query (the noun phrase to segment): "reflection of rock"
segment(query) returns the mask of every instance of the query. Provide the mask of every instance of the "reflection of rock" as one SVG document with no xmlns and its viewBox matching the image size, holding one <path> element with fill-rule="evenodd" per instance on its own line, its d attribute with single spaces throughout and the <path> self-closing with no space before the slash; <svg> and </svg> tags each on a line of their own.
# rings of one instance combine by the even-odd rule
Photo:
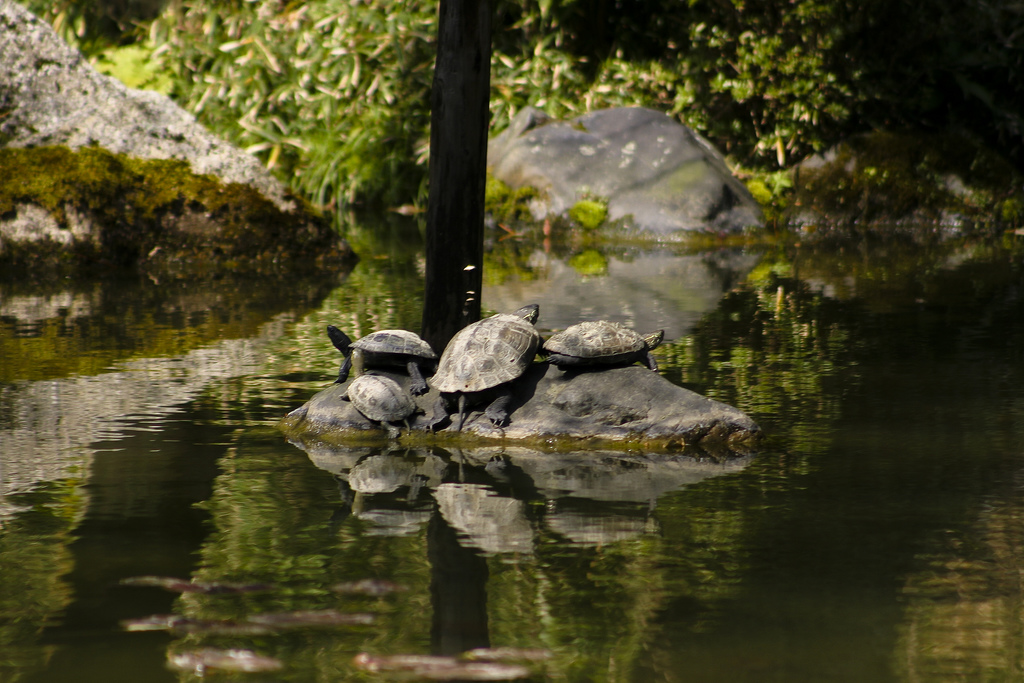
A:
<svg viewBox="0 0 1024 683">
<path fill-rule="evenodd" d="M 525 515 L 525 504 L 520 500 L 498 496 L 490 487 L 474 484 L 444 483 L 433 491 L 441 514 L 449 524 L 467 537 L 469 544 L 489 553 L 508 552 L 532 553 L 534 530 Z"/>
<path fill-rule="evenodd" d="M 664 328 L 668 340 L 690 334 L 703 314 L 714 308 L 723 294 L 734 286 L 757 262 L 760 256 L 736 251 L 720 251 L 695 255 L 676 255 L 662 250 L 609 258 L 607 273 L 597 276 L 584 276 L 559 259 L 539 251 L 531 255 L 529 265 L 535 278 L 527 280 L 511 280 L 495 285 L 484 284 L 483 301 L 488 307 L 497 310 L 513 310 L 524 302 L 539 303 L 542 314 L 539 324 L 548 329 L 563 329 L 582 320 L 603 319 L 621 323 L 642 333 Z"/>
<path fill-rule="evenodd" d="M 389 454 L 371 456 L 360 462 L 349 472 L 348 479 L 353 491 L 365 493 L 387 493 L 392 492 L 403 486 L 434 486 L 440 483 L 446 464 L 437 455 L 429 454 L 422 458 L 401 457 Z"/>
<path fill-rule="evenodd" d="M 640 108 L 618 108 L 591 112 L 566 122 L 551 121 L 542 113 L 528 106 L 515 117 L 508 129 L 488 143 L 488 165 L 494 177 L 515 188 L 526 186 L 537 188 L 542 196 L 531 209 L 538 219 L 550 214 L 564 214 L 579 200 L 593 194 L 608 200 L 608 218 L 613 221 L 626 216 L 630 226 L 660 236 L 691 230 L 735 230 L 761 223 L 761 209 L 742 183 L 732 176 L 723 157 L 708 141 L 661 112 Z"/>
<path fill-rule="evenodd" d="M 469 435 L 506 440 L 556 439 L 647 443 L 652 448 L 657 446 L 677 448 L 683 445 L 727 444 L 737 448 L 747 447 L 761 437 L 760 428 L 752 419 L 737 409 L 675 385 L 656 373 L 639 366 L 564 372 L 545 363 L 535 363 L 513 385 L 514 398 L 510 408 L 511 424 L 503 429 L 496 427 L 478 410 L 471 412 L 459 438 Z M 293 439 L 342 440 L 384 434 L 342 398 L 347 384 L 334 384 L 317 394 L 304 405 L 288 414 L 279 424 Z M 413 420 L 413 436 L 432 438 L 426 425 L 438 392 L 433 389 L 416 399 L 424 413 Z M 397 380 L 408 385 L 408 376 L 391 374 Z M 455 428 L 450 426 L 443 432 L 451 434 Z"/>
<path fill-rule="evenodd" d="M 371 524 L 364 533 L 373 536 L 403 536 L 415 534 L 427 524 L 432 512 L 426 509 L 399 509 L 367 507 L 369 501 L 359 496 L 360 504 L 352 512 L 358 518 Z"/>
<path fill-rule="evenodd" d="M 39 482 L 84 477 L 91 461 L 91 452 L 87 447 L 90 443 L 121 438 L 127 423 L 168 414 L 197 396 L 214 381 L 256 373 L 265 363 L 265 348 L 270 338 L 250 339 L 224 340 L 208 347 L 194 350 L 178 358 L 146 358 L 119 363 L 116 370 L 95 376 L 19 383 L 0 388 L 0 400 L 8 414 L 0 429 L 0 453 L 4 453 L 0 471 L 0 519 L 13 511 L 6 496 L 29 490 Z"/>
<path fill-rule="evenodd" d="M 341 447 L 329 447 L 322 445 L 313 445 L 295 444 L 305 451 L 314 465 L 347 481 L 349 472 L 361 460 L 379 449 L 368 447 L 345 448 Z"/>
<path fill-rule="evenodd" d="M 90 473 L 93 443 L 124 438 L 126 427 L 166 416 L 225 378 L 258 375 L 266 370 L 269 349 L 287 334 L 297 310 L 317 304 L 329 290 L 330 281 L 313 281 L 292 276 L 286 288 L 271 278 L 257 285 L 247 280 L 244 289 L 235 278 L 171 287 L 146 283 L 129 287 L 123 282 L 75 282 L 39 295 L 27 285 L 6 282 L 0 288 L 0 337 L 6 337 L 5 351 L 13 349 L 12 364 L 0 359 L 0 520 L 18 509 L 8 496 L 29 491 L 41 482 L 67 479 L 84 481 Z M 136 320 L 137 324 L 121 326 L 116 334 L 109 334 L 110 322 L 115 317 Z"/>
<path fill-rule="evenodd" d="M 529 476 L 540 494 L 549 499 L 569 496 L 607 502 L 653 502 L 664 493 L 698 483 L 706 479 L 741 471 L 751 462 L 752 456 L 726 459 L 721 461 L 678 455 L 641 453 L 637 454 L 603 450 L 594 450 L 563 453 L 547 453 L 533 449 L 517 447 L 468 448 L 463 454 L 470 462 L 487 462 L 496 455 L 500 454 Z"/>
<path fill-rule="evenodd" d="M 651 532 L 654 522 L 643 516 L 630 516 L 623 514 L 590 514 L 574 510 L 557 510 L 544 516 L 546 526 L 568 540 L 581 545 L 601 545 L 631 539 Z"/>
<path fill-rule="evenodd" d="M 527 515 L 527 500 L 547 500 L 545 508 L 535 507 L 538 522 L 574 543 L 600 545 L 654 532 L 657 526 L 651 514 L 660 495 L 714 477 L 741 471 L 752 460 L 751 456 L 717 461 L 676 454 L 628 453 L 613 451 L 559 452 L 521 447 L 494 446 L 462 449 L 457 460 L 459 467 L 443 468 L 449 462 L 430 450 L 412 449 L 405 456 L 370 456 L 351 471 L 355 472 L 366 462 L 359 485 L 364 491 L 396 491 L 395 471 L 403 468 L 395 462 L 385 465 L 384 459 L 417 463 L 425 487 L 432 490 L 441 516 L 473 546 L 489 553 L 533 551 L 535 529 Z M 352 514 L 375 525 L 367 533 L 398 535 L 416 532 L 428 519 L 431 512 L 417 505 L 416 499 L 396 493 L 357 493 Z M 330 471 L 338 472 L 338 464 L 351 458 L 352 450 L 338 446 L 336 459 L 326 455 L 332 448 L 320 444 L 309 447 L 311 460 Z M 459 482 L 440 483 L 442 471 L 446 477 L 458 476 Z M 424 472 L 433 467 L 437 477 Z M 380 481 L 371 481 L 375 473 Z"/>
</svg>

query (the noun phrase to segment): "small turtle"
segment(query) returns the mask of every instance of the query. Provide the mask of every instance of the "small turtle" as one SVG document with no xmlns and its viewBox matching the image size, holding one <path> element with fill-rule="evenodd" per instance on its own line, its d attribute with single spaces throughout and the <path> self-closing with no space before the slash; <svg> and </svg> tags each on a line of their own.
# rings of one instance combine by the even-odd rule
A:
<svg viewBox="0 0 1024 683">
<path fill-rule="evenodd" d="M 512 397 L 508 383 L 522 375 L 532 362 L 542 340 L 534 327 L 540 308 L 534 304 L 522 308 L 511 314 L 498 314 L 473 323 L 456 333 L 445 349 L 430 384 L 441 393 L 430 421 L 430 427 L 435 429 L 442 424 L 451 412 L 449 406 L 452 399 L 456 400 L 459 417 L 457 430 L 461 432 L 465 419 L 467 406 L 493 398 L 483 413 L 497 426 L 506 426 L 509 422 L 508 407 Z"/>
<path fill-rule="evenodd" d="M 643 336 L 632 330 L 617 323 L 606 321 L 594 321 L 575 324 L 545 341 L 541 350 L 548 355 L 548 362 L 563 367 L 597 365 L 628 365 L 640 361 L 653 371 L 657 371 L 657 364 L 651 352 L 664 339 L 664 330 L 659 330 Z"/>
<path fill-rule="evenodd" d="M 418 408 L 411 395 L 397 382 L 389 377 L 380 375 L 364 374 L 351 381 L 342 399 L 351 401 L 354 407 L 365 417 L 372 422 L 380 423 L 387 431 L 390 438 L 396 438 L 399 434 L 399 428 L 392 423 L 404 421 L 407 428 L 411 428 L 407 419 L 416 412 Z"/>
<path fill-rule="evenodd" d="M 347 379 L 350 371 L 354 365 L 358 375 L 366 367 L 401 367 L 406 369 L 411 379 L 410 389 L 415 396 L 428 392 L 428 387 L 423 377 L 423 367 L 431 368 L 437 359 L 437 355 L 426 342 L 413 332 L 398 329 L 377 331 L 365 336 L 354 342 L 343 332 L 333 325 L 327 325 L 327 333 L 334 346 L 345 356 L 336 383 L 344 383 Z"/>
</svg>

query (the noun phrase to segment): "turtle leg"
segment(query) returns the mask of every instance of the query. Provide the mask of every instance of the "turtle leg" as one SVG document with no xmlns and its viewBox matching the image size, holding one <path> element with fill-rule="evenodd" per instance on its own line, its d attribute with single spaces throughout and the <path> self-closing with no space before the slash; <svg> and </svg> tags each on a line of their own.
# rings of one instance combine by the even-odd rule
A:
<svg viewBox="0 0 1024 683">
<path fill-rule="evenodd" d="M 400 435 L 400 428 L 396 425 L 390 422 L 382 422 L 381 425 L 386 429 L 387 433 L 389 439 L 397 439 Z"/>
<path fill-rule="evenodd" d="M 508 409 L 513 395 L 509 392 L 505 392 L 493 400 L 484 412 L 485 416 L 494 424 L 499 427 L 505 427 L 510 423 Z"/>
<path fill-rule="evenodd" d="M 418 396 L 428 392 L 428 386 L 416 361 L 409 361 L 407 365 L 408 373 L 410 377 L 410 390 L 413 395 Z"/>
<path fill-rule="evenodd" d="M 461 432 L 466 418 L 466 399 L 464 393 L 459 393 L 458 400 L 458 405 L 459 419 L 456 431 Z"/>
<path fill-rule="evenodd" d="M 652 371 L 657 372 L 658 370 L 658 365 L 652 353 L 648 351 L 643 359 L 644 364 Z"/>
<path fill-rule="evenodd" d="M 432 414 L 426 425 L 426 429 L 430 431 L 436 431 L 443 428 L 445 422 L 449 421 L 449 414 L 447 402 L 443 395 L 439 395 L 434 405 Z"/>
<path fill-rule="evenodd" d="M 338 378 L 335 381 L 335 383 L 344 383 L 348 378 L 352 365 L 351 355 L 346 357 L 339 370 Z"/>
</svg>

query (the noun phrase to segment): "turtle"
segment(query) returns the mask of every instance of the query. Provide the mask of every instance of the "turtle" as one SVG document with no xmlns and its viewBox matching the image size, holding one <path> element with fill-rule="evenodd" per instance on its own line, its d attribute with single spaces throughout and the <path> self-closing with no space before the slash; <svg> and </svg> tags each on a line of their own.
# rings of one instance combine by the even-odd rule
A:
<svg viewBox="0 0 1024 683">
<path fill-rule="evenodd" d="M 346 357 L 340 369 L 336 383 L 346 382 L 350 371 L 354 365 L 358 375 L 366 367 L 401 367 L 406 369 L 411 379 L 410 390 L 415 396 L 428 392 L 428 387 L 423 377 L 423 368 L 431 369 L 438 356 L 428 344 L 413 332 L 399 329 L 380 330 L 365 336 L 354 342 L 343 332 L 333 325 L 327 325 L 327 333 L 334 346 Z"/>
<path fill-rule="evenodd" d="M 541 352 L 547 354 L 547 362 L 561 367 L 603 365 L 629 365 L 640 361 L 653 371 L 657 371 L 658 366 L 651 352 L 664 339 L 664 330 L 658 330 L 644 336 L 618 323 L 603 320 L 583 322 L 571 326 L 545 341 Z"/>
<path fill-rule="evenodd" d="M 459 415 L 457 431 L 461 431 L 465 420 L 467 405 L 491 400 L 484 413 L 496 426 L 503 427 L 509 424 L 508 408 L 511 398 L 509 383 L 522 375 L 532 362 L 541 343 L 540 335 L 534 327 L 540 308 L 534 304 L 520 308 L 512 314 L 499 314 L 477 321 L 460 330 L 450 341 L 443 352 L 436 371 L 429 384 L 440 392 L 430 422 L 431 429 L 437 429 L 452 412 L 449 408 L 451 401 L 455 401 Z"/>
<path fill-rule="evenodd" d="M 399 428 L 393 423 L 404 421 L 407 428 L 411 428 L 407 419 L 419 409 L 410 393 L 395 380 L 387 376 L 372 374 L 364 374 L 352 380 L 341 399 L 350 401 L 361 414 L 372 422 L 379 423 L 387 430 L 389 437 L 394 438 L 399 435 Z"/>
</svg>

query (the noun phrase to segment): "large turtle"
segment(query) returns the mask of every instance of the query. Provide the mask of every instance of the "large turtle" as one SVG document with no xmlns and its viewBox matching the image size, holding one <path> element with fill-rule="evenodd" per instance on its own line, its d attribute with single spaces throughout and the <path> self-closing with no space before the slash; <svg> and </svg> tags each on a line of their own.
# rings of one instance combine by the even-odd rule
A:
<svg viewBox="0 0 1024 683">
<path fill-rule="evenodd" d="M 644 336 L 617 323 L 606 321 L 589 321 L 573 325 L 545 341 L 541 353 L 546 353 L 548 362 L 564 368 L 570 366 L 607 365 L 630 365 L 638 361 L 642 362 L 654 372 L 658 367 L 651 351 L 661 343 L 664 337 L 664 330 L 659 330 Z"/>
<path fill-rule="evenodd" d="M 332 325 L 327 325 L 327 333 L 334 346 L 346 357 L 340 369 L 336 383 L 344 383 L 347 379 L 350 371 L 354 365 L 358 374 L 366 367 L 400 367 L 406 369 L 411 379 L 410 390 L 415 396 L 428 392 L 428 387 L 423 377 L 423 367 L 432 367 L 438 356 L 428 344 L 413 332 L 397 329 L 377 331 L 365 336 L 353 343 L 344 332 Z"/>
<path fill-rule="evenodd" d="M 399 428 L 392 423 L 403 421 L 409 429 L 408 418 L 416 412 L 418 408 L 410 393 L 391 377 L 371 374 L 362 374 L 351 382 L 342 398 L 351 401 L 354 407 L 365 417 L 373 422 L 380 423 L 387 430 L 389 437 L 394 438 L 399 435 Z"/>
<path fill-rule="evenodd" d="M 532 362 L 542 340 L 534 327 L 540 308 L 534 304 L 522 308 L 511 314 L 498 314 L 473 323 L 456 333 L 443 352 L 436 371 L 429 384 L 440 392 L 430 423 L 432 429 L 438 428 L 453 411 L 449 408 L 454 400 L 459 416 L 457 430 L 461 432 L 465 419 L 467 405 L 491 400 L 484 413 L 495 425 L 504 427 L 509 423 L 508 406 L 512 398 L 509 383 L 522 375 Z"/>
</svg>

